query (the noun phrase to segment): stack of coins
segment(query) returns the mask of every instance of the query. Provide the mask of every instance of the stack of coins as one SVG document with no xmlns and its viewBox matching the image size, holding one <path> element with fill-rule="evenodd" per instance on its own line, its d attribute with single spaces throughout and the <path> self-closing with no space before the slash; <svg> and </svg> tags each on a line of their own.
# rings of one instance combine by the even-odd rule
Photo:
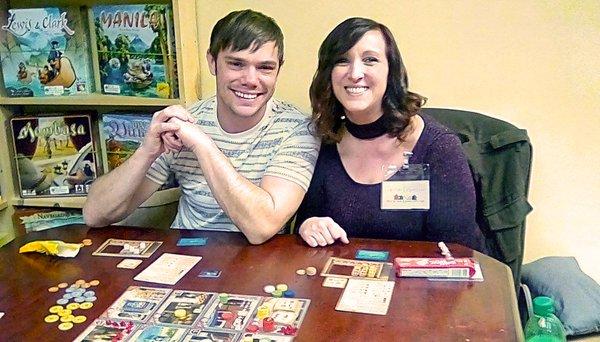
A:
<svg viewBox="0 0 600 342">
<path fill-rule="evenodd" d="M 84 279 L 80 279 L 70 285 L 65 282 L 51 287 L 47 290 L 52 293 L 57 293 L 59 290 L 64 289 L 64 293 L 62 297 L 56 300 L 56 304 L 49 308 L 50 314 L 43 319 L 47 323 L 52 323 L 59 322 L 58 329 L 63 331 L 70 330 L 76 324 L 84 323 L 88 318 L 84 315 L 74 315 L 75 310 L 85 310 L 89 309 L 93 306 L 93 302 L 97 300 L 95 291 L 86 289 L 100 284 L 100 280 L 93 280 L 87 283 Z"/>
</svg>

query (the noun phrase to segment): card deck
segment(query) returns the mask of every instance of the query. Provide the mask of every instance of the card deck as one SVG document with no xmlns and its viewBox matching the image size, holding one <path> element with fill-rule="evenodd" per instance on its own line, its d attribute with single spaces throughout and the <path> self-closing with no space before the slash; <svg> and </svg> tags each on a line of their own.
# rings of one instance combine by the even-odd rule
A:
<svg viewBox="0 0 600 342">
<path fill-rule="evenodd" d="M 207 241 L 207 238 L 180 238 L 178 242 L 177 241 L 177 246 L 181 247 L 186 246 L 202 246 L 206 245 Z"/>
<path fill-rule="evenodd" d="M 359 249 L 356 253 L 355 258 L 359 260 L 380 261 L 387 261 L 389 257 L 389 252 L 387 251 L 381 251 L 369 250 Z"/>
</svg>

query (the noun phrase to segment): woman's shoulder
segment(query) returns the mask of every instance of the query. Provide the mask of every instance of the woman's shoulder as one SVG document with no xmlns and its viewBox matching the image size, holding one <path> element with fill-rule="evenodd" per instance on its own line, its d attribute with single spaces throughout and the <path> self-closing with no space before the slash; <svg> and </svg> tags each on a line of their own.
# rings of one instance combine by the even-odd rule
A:
<svg viewBox="0 0 600 342">
<path fill-rule="evenodd" d="M 425 155 L 431 157 L 435 155 L 453 154 L 457 153 L 462 154 L 462 150 L 460 140 L 457 135 L 445 126 L 426 114 L 419 113 L 425 123 L 425 127 L 420 140 Z"/>
</svg>

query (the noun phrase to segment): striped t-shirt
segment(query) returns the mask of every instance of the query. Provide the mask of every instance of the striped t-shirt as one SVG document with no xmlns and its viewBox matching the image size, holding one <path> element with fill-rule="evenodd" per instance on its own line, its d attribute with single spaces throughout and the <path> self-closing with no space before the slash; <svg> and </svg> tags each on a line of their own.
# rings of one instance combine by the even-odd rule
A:
<svg viewBox="0 0 600 342">
<path fill-rule="evenodd" d="M 306 190 L 309 186 L 318 154 L 319 142 L 309 133 L 308 126 L 310 119 L 294 106 L 274 99 L 269 100 L 264 116 L 259 123 L 247 131 L 233 134 L 225 132 L 219 124 L 216 113 L 217 99 L 213 97 L 199 102 L 190 108 L 190 112 L 197 118 L 197 123 L 230 161 L 237 172 L 257 186 L 265 175 L 275 176 L 294 182 Z M 174 173 L 182 192 L 176 218 L 170 227 L 184 229 L 200 229 L 226 231 L 239 231 L 214 198 L 194 153 L 185 148 L 177 153 L 163 153 L 152 165 L 146 174 L 149 179 L 161 185 L 167 180 L 170 173 Z"/>
</svg>

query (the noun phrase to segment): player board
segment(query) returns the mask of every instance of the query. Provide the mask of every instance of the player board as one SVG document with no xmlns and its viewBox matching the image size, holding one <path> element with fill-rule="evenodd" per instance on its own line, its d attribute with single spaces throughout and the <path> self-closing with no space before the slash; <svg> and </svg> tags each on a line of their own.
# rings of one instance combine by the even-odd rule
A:
<svg viewBox="0 0 600 342">
<path fill-rule="evenodd" d="M 224 303 L 218 300 L 213 301 L 201 320 L 203 326 L 207 328 L 240 331 L 242 331 L 251 318 L 253 313 L 260 302 L 261 297 L 256 296 L 238 295 L 229 295 L 227 301 Z"/>
<path fill-rule="evenodd" d="M 326 263 L 321 273 L 321 276 L 330 277 L 354 278 L 378 280 L 388 280 L 393 268 L 392 263 L 359 260 L 330 257 Z"/>
<path fill-rule="evenodd" d="M 232 331 L 220 331 L 204 329 L 191 329 L 187 335 L 183 338 L 182 342 L 230 342 L 239 341 L 239 333 Z"/>
<path fill-rule="evenodd" d="M 159 248 L 162 243 L 161 241 L 152 241 L 130 240 L 117 239 L 109 238 L 91 255 L 98 256 L 134 257 L 148 258 Z"/>
<path fill-rule="evenodd" d="M 191 328 L 195 324 L 211 301 L 216 297 L 215 293 L 191 291 L 179 290 L 175 290 L 170 295 L 156 312 L 153 317 L 152 322 L 158 324 L 181 326 Z"/>
</svg>

